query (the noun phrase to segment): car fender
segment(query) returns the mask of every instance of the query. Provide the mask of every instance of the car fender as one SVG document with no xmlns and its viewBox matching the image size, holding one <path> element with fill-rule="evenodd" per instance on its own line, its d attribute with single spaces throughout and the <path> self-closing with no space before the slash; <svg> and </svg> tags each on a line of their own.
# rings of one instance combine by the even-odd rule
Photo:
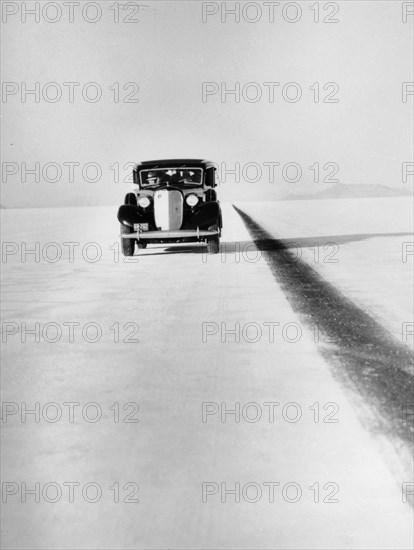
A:
<svg viewBox="0 0 414 550">
<path fill-rule="evenodd" d="M 213 202 L 202 203 L 195 207 L 193 215 L 189 218 L 183 228 L 184 229 L 193 229 L 207 227 L 217 224 L 220 225 L 221 214 L 221 210 L 218 201 L 211 201 Z"/>
<path fill-rule="evenodd" d="M 138 206 L 130 205 L 123 205 L 119 208 L 117 216 L 119 221 L 122 225 L 127 226 L 133 228 L 134 224 L 141 223 L 148 223 L 148 218 L 142 210 Z"/>
</svg>

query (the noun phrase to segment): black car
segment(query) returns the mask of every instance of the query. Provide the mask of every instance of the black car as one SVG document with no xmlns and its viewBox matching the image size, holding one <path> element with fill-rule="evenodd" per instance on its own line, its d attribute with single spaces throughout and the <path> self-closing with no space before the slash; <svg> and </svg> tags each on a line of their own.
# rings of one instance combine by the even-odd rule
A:
<svg viewBox="0 0 414 550">
<path fill-rule="evenodd" d="M 133 170 L 134 191 L 125 195 L 125 204 L 118 209 L 118 219 L 121 225 L 121 242 L 123 254 L 131 257 L 134 253 L 136 243 L 138 249 L 145 248 L 151 243 L 205 242 L 209 253 L 214 254 L 218 252 L 222 226 L 222 215 L 215 188 L 215 164 L 209 161 L 196 159 L 163 160 L 147 161 L 136 164 Z"/>
</svg>

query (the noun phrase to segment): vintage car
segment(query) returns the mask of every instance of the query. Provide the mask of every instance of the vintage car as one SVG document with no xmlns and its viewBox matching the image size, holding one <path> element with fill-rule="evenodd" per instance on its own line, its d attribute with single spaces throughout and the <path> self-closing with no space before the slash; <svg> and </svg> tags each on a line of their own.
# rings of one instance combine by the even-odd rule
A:
<svg viewBox="0 0 414 550">
<path fill-rule="evenodd" d="M 188 159 L 141 161 L 133 168 L 133 183 L 134 191 L 126 194 L 124 204 L 118 209 L 118 219 L 121 225 L 121 246 L 124 256 L 133 256 L 136 244 L 139 250 L 152 243 L 169 243 L 202 242 L 206 243 L 208 253 L 213 254 L 218 253 L 222 226 L 222 215 L 215 189 L 215 166 L 211 161 Z"/>
</svg>

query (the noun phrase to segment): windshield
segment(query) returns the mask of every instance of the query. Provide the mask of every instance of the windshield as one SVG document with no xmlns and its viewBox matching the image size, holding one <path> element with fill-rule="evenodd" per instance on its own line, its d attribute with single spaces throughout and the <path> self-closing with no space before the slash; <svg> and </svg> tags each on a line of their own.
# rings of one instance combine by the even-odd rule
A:
<svg viewBox="0 0 414 550">
<path fill-rule="evenodd" d="M 202 184 L 202 168 L 156 168 L 158 169 L 140 170 L 140 180 L 142 186 L 157 185 L 178 185 L 176 184 L 197 186 Z"/>
</svg>

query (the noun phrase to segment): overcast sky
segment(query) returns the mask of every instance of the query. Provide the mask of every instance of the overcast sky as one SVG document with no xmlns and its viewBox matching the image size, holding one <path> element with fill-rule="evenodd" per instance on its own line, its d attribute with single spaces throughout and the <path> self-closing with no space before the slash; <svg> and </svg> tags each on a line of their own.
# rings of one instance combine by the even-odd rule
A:
<svg viewBox="0 0 414 550">
<path fill-rule="evenodd" d="M 392 187 L 410 187 L 413 177 L 404 183 L 401 177 L 401 163 L 412 160 L 412 95 L 402 102 L 402 83 L 412 81 L 412 15 L 403 23 L 401 1 L 336 2 L 340 11 L 333 14 L 335 3 L 319 2 L 321 22 L 315 24 L 314 2 L 300 2 L 301 15 L 292 7 L 282 13 L 283 1 L 274 10 L 274 23 L 263 3 L 254 3 L 237 24 L 230 14 L 223 24 L 220 12 L 202 21 L 202 2 L 191 1 L 131 2 L 129 7 L 119 6 L 119 23 L 114 22 L 116 2 L 101 2 L 100 20 L 94 23 L 84 21 L 78 7 L 74 12 L 74 21 L 70 24 L 68 8 L 63 9 L 61 20 L 50 24 L 41 12 L 38 24 L 29 13 L 24 23 L 20 3 L 6 2 L 8 11 L 20 10 L 3 21 L 3 81 L 11 95 L 3 96 L 2 204 L 7 206 L 60 204 L 100 195 L 107 204 L 120 202 L 129 184 L 114 181 L 117 162 L 122 180 L 127 174 L 124 163 L 150 159 L 182 157 L 207 158 L 230 167 L 239 162 L 242 177 L 245 163 L 256 163 L 263 172 L 258 183 L 221 184 L 222 196 L 227 199 L 244 194 L 248 184 L 261 199 L 278 193 L 316 191 L 330 183 L 314 182 L 318 162 L 322 181 L 334 167 L 325 163 L 337 163 L 339 172 L 331 177 L 345 183 L 378 183 Z M 21 162 L 32 168 L 37 161 L 41 171 L 46 164 L 56 162 L 62 170 L 61 181 L 54 183 L 29 175 L 23 184 Z M 219 90 L 236 84 L 257 83 L 247 89 L 251 100 L 259 90 L 263 97 L 252 103 L 241 97 L 238 104 L 230 94 L 222 103 Z M 81 89 L 89 82 L 97 82 L 102 92 L 101 100 L 93 104 L 83 99 Z M 59 102 L 50 103 L 41 96 L 45 85 L 51 82 L 59 83 L 63 95 Z M 92 162 L 100 163 L 102 174 L 97 183 L 85 181 L 81 168 Z M 21 102 L 22 82 L 32 89 L 38 81 L 42 92 L 38 103 L 31 94 Z M 202 82 L 217 83 L 219 92 L 202 100 Z M 335 88 L 322 89 L 326 82 L 335 82 L 340 90 L 331 96 L 337 103 L 322 101 Z M 296 163 L 302 169 L 302 177 L 294 183 L 295 167 L 281 173 L 286 163 Z M 80 82 L 74 89 L 74 103 L 69 103 L 69 88 L 63 82 Z M 303 96 L 296 102 L 284 100 L 282 90 L 292 99 L 299 85 Z M 275 182 L 269 182 L 269 168 L 262 163 L 275 163 Z M 81 163 L 73 168 L 76 181 L 70 183 L 68 162 Z M 270 86 L 264 82 L 281 82 L 274 89 L 274 102 L 269 101 Z M 320 101 L 314 102 L 316 87 L 309 89 L 316 81 L 320 86 Z M 56 18 L 56 8 L 49 6 L 46 18 Z M 119 102 L 114 102 L 115 83 L 119 82 Z M 255 165 L 244 174 L 255 180 Z M 220 9 L 220 3 L 209 2 L 208 10 Z M 92 5 L 86 14 L 91 20 L 96 16 Z M 46 176 L 50 181 L 56 175 L 52 166 Z M 339 19 L 338 23 L 322 23 L 323 18 Z M 256 23 L 245 21 L 259 16 L 259 7 L 263 14 Z M 96 177 L 92 166 L 86 174 L 89 179 Z M 124 102 L 128 94 L 139 102 Z M 54 86 L 45 88 L 53 99 Z M 124 91 L 127 82 L 137 83 L 138 92 L 132 84 Z M 122 22 L 127 16 L 139 22 Z M 298 85 L 283 89 L 291 81 Z M 139 5 L 139 12 L 134 14 L 134 5 Z"/>
</svg>

